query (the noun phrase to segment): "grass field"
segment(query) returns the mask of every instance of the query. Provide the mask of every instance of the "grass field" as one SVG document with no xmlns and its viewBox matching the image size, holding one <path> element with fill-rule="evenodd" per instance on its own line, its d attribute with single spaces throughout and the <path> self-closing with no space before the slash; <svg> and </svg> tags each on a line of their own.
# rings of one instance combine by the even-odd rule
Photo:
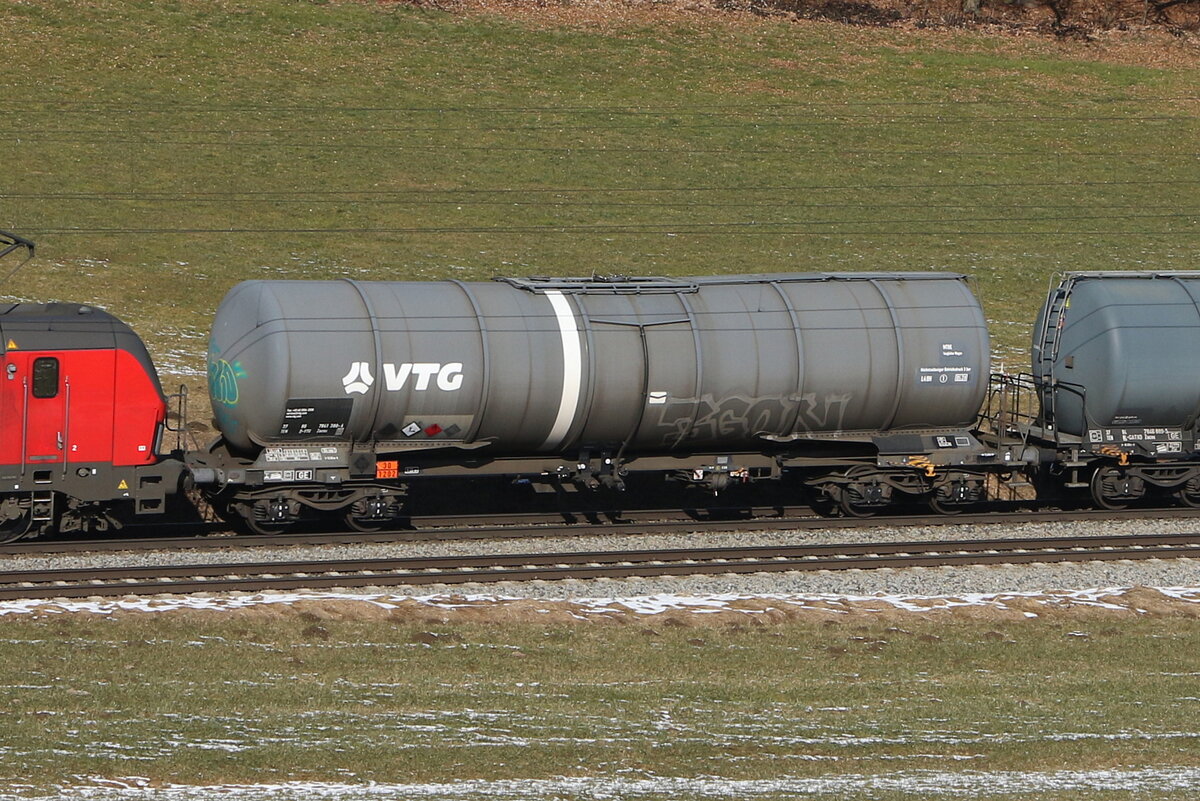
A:
<svg viewBox="0 0 1200 801">
<path fill-rule="evenodd" d="M 1062 771 L 1110 777 L 1107 789 L 1026 792 L 1020 798 L 1180 798 L 1144 782 L 1139 794 L 1122 792 L 1116 773 L 1190 770 L 1200 756 L 1195 677 L 1200 669 L 1200 628 L 1183 619 L 1011 623 L 798 624 L 694 629 L 655 625 L 463 625 L 426 627 L 388 618 L 368 623 L 287 617 L 264 623 L 211 614 L 205 620 L 145 616 L 116 620 L 70 618 L 0 623 L 0 784 L 15 797 L 37 797 L 52 789 L 120 782 L 151 787 L 327 781 L 351 784 L 460 785 L 460 791 L 431 797 L 482 798 L 508 781 L 524 781 L 524 798 L 795 798 L 786 787 L 831 788 L 817 798 L 914 798 L 914 786 L 943 783 L 916 796 L 944 797 L 974 786 L 972 798 L 1015 798 L 1000 779 Z M 631 790 L 606 796 L 585 793 L 588 778 Z M 909 777 L 891 790 L 871 778 Z M 577 793 L 563 777 L 579 780 Z M 673 785 L 667 779 L 705 782 Z"/>
<path fill-rule="evenodd" d="M 1184 39 L 1130 33 L 1090 43 L 956 31 L 871 29 L 660 6 L 597 9 L 569 4 L 450 13 L 400 4 L 258 2 L 67 2 L 4 5 L 3 80 L 1 226 L 37 239 L 41 257 L 0 291 L 14 298 L 73 298 L 105 305 L 141 330 L 168 374 L 202 371 L 202 339 L 214 306 L 230 285 L 250 277 L 487 278 L 495 274 L 688 273 L 807 270 L 957 270 L 975 275 L 993 324 L 998 359 L 1019 365 L 1030 321 L 1052 273 L 1065 269 L 1186 269 L 1196 266 L 1200 136 L 1197 118 L 1200 54 Z"/>
</svg>

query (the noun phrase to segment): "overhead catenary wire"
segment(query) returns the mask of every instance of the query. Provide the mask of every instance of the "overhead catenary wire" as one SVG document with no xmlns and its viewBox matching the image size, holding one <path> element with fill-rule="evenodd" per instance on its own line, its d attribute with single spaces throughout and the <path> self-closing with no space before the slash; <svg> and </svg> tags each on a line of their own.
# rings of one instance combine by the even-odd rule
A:
<svg viewBox="0 0 1200 801">
<path fill-rule="evenodd" d="M 621 229 L 659 231 L 670 231 L 693 228 L 724 228 L 812 226 L 879 225 L 946 223 L 1039 222 L 1048 223 L 1067 220 L 1093 220 L 1116 219 L 1122 220 L 1169 219 L 1195 220 L 1198 214 L 1173 212 L 1161 214 L 1079 214 L 1073 215 L 1018 217 L 1011 216 L 931 219 L 925 218 L 870 220 L 770 220 L 646 223 L 626 224 L 617 222 L 590 224 L 551 224 L 508 226 L 419 226 L 376 229 L 403 232 L 434 231 L 461 231 L 468 232 L 505 230 L 519 232 L 553 229 L 568 229 L 572 231 L 585 231 L 595 229 Z M 301 231 L 311 229 L 290 227 L 281 229 L 271 228 L 160 229 L 156 228 L 129 228 L 111 229 L 61 228 L 54 232 L 82 230 L 102 231 L 113 230 L 131 231 L 192 230 Z M 339 229 L 322 228 L 310 230 L 371 230 L 363 228 Z"/>
<path fill-rule="evenodd" d="M 730 185 L 593 187 L 579 186 L 555 187 L 479 187 L 304 190 L 235 190 L 178 192 L 159 190 L 84 192 L 54 192 L 0 191 L 0 198 L 17 199 L 31 198 L 66 199 L 81 197 L 104 199 L 157 199 L 175 196 L 223 198 L 232 197 L 298 197 L 407 195 L 556 194 L 698 193 L 852 191 L 867 191 L 897 189 L 950 189 L 1075 188 L 1121 186 L 1200 186 L 1200 179 L 1172 178 L 1168 179 L 1087 179 L 1063 181 L 905 182 L 826 184 Z"/>
<path fill-rule="evenodd" d="M 298 134 L 347 135 L 413 133 L 469 133 L 551 131 L 659 130 L 657 126 L 645 124 L 615 124 L 611 122 L 596 121 L 585 124 L 569 124 L 556 123 L 513 125 L 483 125 L 411 126 L 377 125 L 366 127 L 312 127 L 288 122 L 287 127 L 238 128 L 234 127 L 163 127 L 135 128 L 131 127 L 47 128 L 41 127 L 0 129 L 0 137 L 111 135 L 294 135 Z M 941 115 L 825 115 L 819 118 L 777 119 L 740 118 L 729 122 L 710 120 L 698 123 L 681 123 L 668 119 L 670 130 L 740 128 L 750 125 L 756 128 L 797 128 L 843 126 L 849 122 L 855 126 L 888 125 L 1016 124 L 1045 123 L 1049 124 L 1114 122 L 1129 123 L 1194 123 L 1200 119 L 1200 114 L 1139 116 L 1097 115 L 1035 115 L 996 117 L 956 117 Z"/>
<path fill-rule="evenodd" d="M 589 113 L 593 112 L 660 115 L 668 113 L 808 108 L 913 108 L 936 107 L 969 108 L 989 105 L 1027 108 L 1034 102 L 1027 98 L 982 98 L 972 99 L 950 98 L 915 100 L 830 100 L 774 101 L 766 103 L 688 103 L 656 102 L 652 107 L 637 104 L 561 105 L 359 105 L 348 104 L 288 105 L 273 103 L 197 104 L 115 100 L 49 100 L 44 97 L 10 98 L 0 113 L 21 116 L 41 110 L 54 112 L 93 113 L 97 110 L 124 113 L 197 113 L 206 114 L 236 112 L 275 113 L 423 113 L 441 114 L 554 113 Z M 1124 96 L 1092 99 L 1038 100 L 1037 105 L 1047 107 L 1099 107 L 1135 104 L 1191 103 L 1200 102 L 1200 95 Z"/>
<path fill-rule="evenodd" d="M 1078 236 L 1097 237 L 1124 236 L 1130 233 L 1114 230 L 1057 229 L 1040 231 L 962 230 L 843 231 L 835 230 L 816 231 L 767 229 L 763 226 L 756 226 L 759 230 L 724 230 L 688 229 L 684 226 L 648 230 L 631 227 L 608 226 L 582 229 L 570 226 L 545 226 L 538 228 L 333 228 L 172 228 L 150 229 L 90 228 L 29 228 L 31 235 L 118 235 L 129 236 L 261 234 L 324 235 L 345 234 L 386 235 L 554 235 L 703 236 L 776 236 L 871 238 L 937 237 L 957 238 L 968 237 L 1049 237 Z M 1200 235 L 1200 230 L 1162 231 L 1136 231 L 1138 237 L 1189 237 Z"/>
<path fill-rule="evenodd" d="M 32 143 L 110 146 L 170 146 L 248 149 L 252 148 L 293 149 L 328 151 L 377 151 L 559 153 L 563 154 L 600 153 L 609 156 L 655 154 L 702 155 L 744 155 L 787 154 L 794 158 L 801 155 L 830 156 L 916 157 L 945 159 L 972 158 L 992 159 L 1017 157 L 1027 160 L 1110 159 L 1135 160 L 1179 158 L 1200 158 L 1200 151 L 1149 151 L 1134 153 L 1117 150 L 1046 151 L 1035 149 L 1007 151 L 986 150 L 972 151 L 954 151 L 942 149 L 901 149 L 767 147 L 663 147 L 580 145 L 534 145 L 385 143 L 373 144 L 334 142 L 247 142 L 232 140 L 150 140 L 105 138 L 94 141 L 46 138 Z M 0 141 L 31 143 L 18 136 L 0 136 Z"/>
</svg>

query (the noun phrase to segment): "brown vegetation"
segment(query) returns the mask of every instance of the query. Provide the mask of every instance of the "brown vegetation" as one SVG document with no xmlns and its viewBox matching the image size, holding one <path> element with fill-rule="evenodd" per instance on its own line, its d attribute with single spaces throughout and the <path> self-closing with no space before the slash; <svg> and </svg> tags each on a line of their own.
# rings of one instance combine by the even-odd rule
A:
<svg viewBox="0 0 1200 801">
<path fill-rule="evenodd" d="M 1103 31 L 1163 29 L 1179 35 L 1200 31 L 1200 0 L 403 0 L 409 4 L 452 12 L 488 11 L 539 12 L 559 16 L 565 11 L 573 11 L 585 17 L 600 15 L 656 14 L 675 12 L 740 12 L 762 16 L 831 21 L 854 26 L 925 28 L 980 28 L 1015 32 L 1042 31 L 1061 36 L 1084 38 Z"/>
</svg>

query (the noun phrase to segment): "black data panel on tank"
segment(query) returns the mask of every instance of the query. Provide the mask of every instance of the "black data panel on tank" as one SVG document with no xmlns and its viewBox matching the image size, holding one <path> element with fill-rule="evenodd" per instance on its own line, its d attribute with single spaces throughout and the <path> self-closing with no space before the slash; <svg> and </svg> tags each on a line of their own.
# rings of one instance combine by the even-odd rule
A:
<svg viewBox="0 0 1200 801">
<path fill-rule="evenodd" d="M 353 400 L 349 398 L 326 398 L 322 399 L 290 399 L 287 403 L 283 420 L 279 432 L 279 437 L 294 440 L 334 438 L 344 436 L 353 406 Z"/>
</svg>

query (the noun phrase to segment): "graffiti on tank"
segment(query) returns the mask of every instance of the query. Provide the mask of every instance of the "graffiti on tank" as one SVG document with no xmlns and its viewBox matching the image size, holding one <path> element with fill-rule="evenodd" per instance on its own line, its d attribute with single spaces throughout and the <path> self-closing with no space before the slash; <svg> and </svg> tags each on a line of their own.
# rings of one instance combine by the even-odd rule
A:
<svg viewBox="0 0 1200 801">
<path fill-rule="evenodd" d="M 657 417 L 648 419 L 652 425 L 665 430 L 661 444 L 675 446 L 687 440 L 728 440 L 740 437 L 748 440 L 764 435 L 840 431 L 852 397 L 850 393 L 834 393 L 828 394 L 806 393 L 801 395 L 765 397 L 728 396 L 718 400 L 711 395 L 702 396 L 699 400 L 692 398 L 672 398 L 667 403 L 653 405 Z M 782 431 L 787 422 L 796 420 L 789 431 Z"/>
<path fill-rule="evenodd" d="M 845 415 L 852 399 L 852 393 L 827 393 L 819 401 L 816 393 L 806 393 L 797 397 L 800 407 L 800 413 L 792 433 L 839 432 L 843 430 Z"/>
<path fill-rule="evenodd" d="M 239 401 L 238 378 L 245 378 L 247 374 L 240 362 L 231 363 L 223 359 L 210 358 L 208 366 L 208 381 L 211 397 L 214 402 L 228 406 L 236 406 Z"/>
</svg>

